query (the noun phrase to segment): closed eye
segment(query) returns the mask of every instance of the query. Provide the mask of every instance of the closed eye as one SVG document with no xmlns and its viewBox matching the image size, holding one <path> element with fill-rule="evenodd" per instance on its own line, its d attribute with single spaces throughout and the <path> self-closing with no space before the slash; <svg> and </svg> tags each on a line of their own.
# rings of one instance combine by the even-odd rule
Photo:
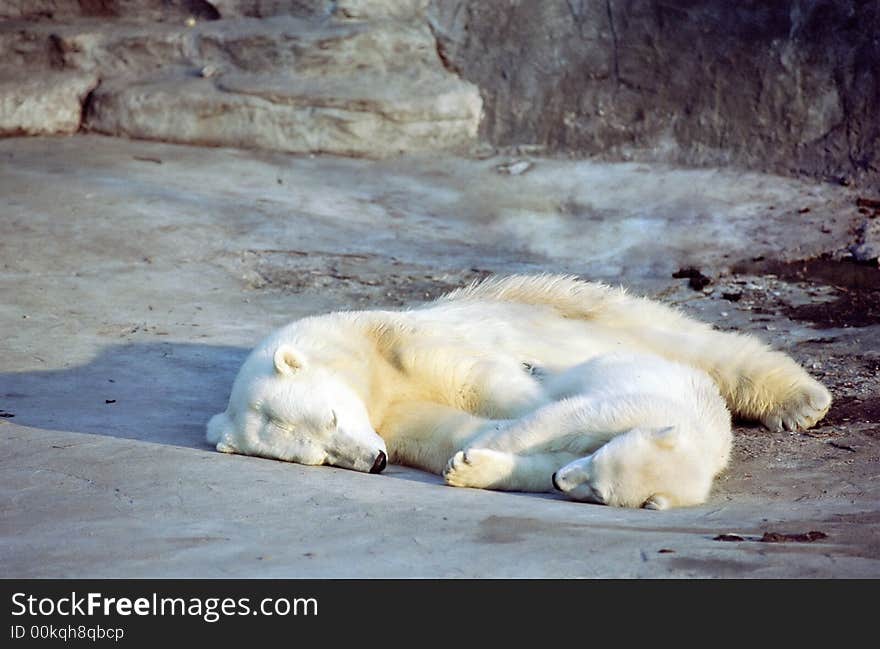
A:
<svg viewBox="0 0 880 649">
<path fill-rule="evenodd" d="M 595 501 L 599 504 L 607 504 L 607 498 L 605 494 L 597 488 L 591 485 L 590 486 L 591 491 Z"/>
<path fill-rule="evenodd" d="M 269 423 L 278 428 L 287 432 L 294 432 L 295 428 L 294 425 L 283 421 L 275 417 L 269 416 L 267 414 L 267 419 Z"/>
</svg>

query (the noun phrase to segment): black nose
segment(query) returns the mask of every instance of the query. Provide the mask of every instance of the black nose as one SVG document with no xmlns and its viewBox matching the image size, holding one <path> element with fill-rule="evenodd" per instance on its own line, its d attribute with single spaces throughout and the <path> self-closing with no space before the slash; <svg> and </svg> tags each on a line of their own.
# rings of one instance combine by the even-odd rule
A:
<svg viewBox="0 0 880 649">
<path fill-rule="evenodd" d="M 558 475 L 554 472 L 551 477 L 552 485 L 553 483 L 554 488 L 561 491 L 561 489 L 557 482 L 556 476 Z"/>
<path fill-rule="evenodd" d="M 387 463 L 387 459 L 386 455 L 383 451 L 379 451 L 379 453 L 375 460 L 373 465 L 370 470 L 370 474 L 377 474 L 382 472 L 386 467 Z"/>
</svg>

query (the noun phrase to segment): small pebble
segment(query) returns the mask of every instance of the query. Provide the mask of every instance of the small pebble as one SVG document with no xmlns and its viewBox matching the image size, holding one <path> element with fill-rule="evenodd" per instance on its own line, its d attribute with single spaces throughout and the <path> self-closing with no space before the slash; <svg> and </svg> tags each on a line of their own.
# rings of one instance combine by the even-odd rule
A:
<svg viewBox="0 0 880 649">
<path fill-rule="evenodd" d="M 521 160 L 500 165 L 496 167 L 497 172 L 515 176 L 520 175 L 528 171 L 533 167 L 533 163 L 525 160 Z"/>
<path fill-rule="evenodd" d="M 201 77 L 206 78 L 211 78 L 220 75 L 220 69 L 216 66 L 210 64 L 203 67 L 200 72 Z"/>
</svg>

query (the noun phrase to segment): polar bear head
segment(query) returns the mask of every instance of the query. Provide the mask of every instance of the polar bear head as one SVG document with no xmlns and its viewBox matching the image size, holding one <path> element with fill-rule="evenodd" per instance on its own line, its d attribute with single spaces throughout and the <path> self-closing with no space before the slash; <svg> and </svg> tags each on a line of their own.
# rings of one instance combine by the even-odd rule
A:
<svg viewBox="0 0 880 649">
<path fill-rule="evenodd" d="M 568 464 L 553 475 L 553 485 L 575 500 L 624 507 L 641 507 L 660 510 L 672 507 L 694 505 L 705 501 L 710 490 L 713 476 L 706 468 L 690 436 L 676 426 L 654 429 L 634 429 L 614 438 L 591 455 Z"/>
<path fill-rule="evenodd" d="M 313 362 L 290 344 L 281 344 L 257 347 L 244 363 L 234 383 L 227 410 L 212 417 L 207 425 L 207 440 L 222 452 L 252 455 L 309 465 L 329 465 L 377 474 L 385 468 L 387 455 L 385 443 L 372 426 L 364 403 L 338 372 L 318 362 Z"/>
</svg>

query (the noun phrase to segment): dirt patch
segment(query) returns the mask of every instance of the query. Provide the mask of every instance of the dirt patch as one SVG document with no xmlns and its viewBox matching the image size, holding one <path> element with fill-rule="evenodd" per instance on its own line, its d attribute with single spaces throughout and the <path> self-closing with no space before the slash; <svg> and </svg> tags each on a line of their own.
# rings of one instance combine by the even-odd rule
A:
<svg viewBox="0 0 880 649">
<path fill-rule="evenodd" d="M 838 398 L 823 422 L 824 426 L 838 427 L 861 423 L 877 423 L 878 427 L 872 431 L 864 431 L 880 437 L 880 400 L 875 398 L 849 397 Z"/>
<path fill-rule="evenodd" d="M 828 287 L 832 290 L 831 299 L 804 304 L 788 304 L 783 301 L 776 302 L 779 311 L 792 320 L 810 323 L 817 328 L 862 327 L 880 324 L 880 269 L 848 260 L 836 260 L 827 255 L 819 258 L 789 262 L 770 260 L 758 260 L 734 267 L 733 272 L 744 275 L 760 275 L 778 279 L 785 282 L 805 284 L 810 287 Z"/>
<path fill-rule="evenodd" d="M 693 290 L 700 291 L 711 283 L 711 279 L 703 274 L 700 270 L 694 267 L 686 267 L 688 268 L 683 268 L 673 273 L 672 277 L 677 279 L 686 278 L 689 280 L 688 284 Z"/>
<path fill-rule="evenodd" d="M 786 543 L 790 542 L 801 543 L 810 543 L 828 538 L 826 533 L 819 531 L 811 531 L 804 533 L 795 533 L 765 532 L 758 541 L 768 543 Z"/>
<path fill-rule="evenodd" d="M 792 533 L 766 532 L 760 537 L 745 537 L 735 534 L 729 533 L 719 534 L 713 538 L 714 541 L 733 542 L 746 542 L 744 541 L 771 543 L 810 543 L 828 538 L 826 533 L 818 531 L 811 531 L 804 533 Z"/>
<path fill-rule="evenodd" d="M 880 324 L 880 293 L 870 296 L 863 293 L 846 292 L 831 304 L 803 305 L 789 308 L 785 312 L 789 319 L 810 322 L 817 326 L 825 328 L 838 327 L 862 327 Z"/>
<path fill-rule="evenodd" d="M 847 290 L 867 290 L 880 291 L 880 271 L 877 267 L 856 263 L 848 259 L 836 260 L 829 255 L 816 258 L 787 262 L 771 260 L 757 260 L 751 270 L 756 270 L 765 275 L 774 275 L 783 280 L 824 284 Z"/>
<path fill-rule="evenodd" d="M 349 301 L 371 307 L 398 307 L 432 300 L 454 289 L 491 275 L 491 271 L 476 268 L 454 269 L 433 269 L 406 263 L 396 259 L 369 254 L 354 254 L 289 250 L 250 250 L 245 253 L 244 262 L 251 272 L 248 276 L 249 289 L 275 289 L 293 293 L 298 293 L 330 290 L 345 295 Z"/>
<path fill-rule="evenodd" d="M 714 275 L 702 269 L 713 281 L 707 289 L 696 294 L 680 284 L 672 301 L 678 301 L 694 316 L 713 322 L 719 329 L 749 333 L 786 352 L 832 392 L 834 402 L 827 416 L 811 430 L 781 434 L 769 432 L 758 424 L 737 422 L 731 466 L 720 476 L 713 492 L 720 501 L 737 500 L 750 493 L 760 493 L 763 498 L 805 502 L 876 500 L 876 468 L 880 458 L 880 338 L 876 333 L 880 318 L 880 269 L 827 256 L 788 263 L 772 259 L 757 258 L 735 265 L 731 272 Z M 824 531 L 838 540 L 838 532 L 824 528 L 819 520 L 780 532 Z"/>
</svg>

